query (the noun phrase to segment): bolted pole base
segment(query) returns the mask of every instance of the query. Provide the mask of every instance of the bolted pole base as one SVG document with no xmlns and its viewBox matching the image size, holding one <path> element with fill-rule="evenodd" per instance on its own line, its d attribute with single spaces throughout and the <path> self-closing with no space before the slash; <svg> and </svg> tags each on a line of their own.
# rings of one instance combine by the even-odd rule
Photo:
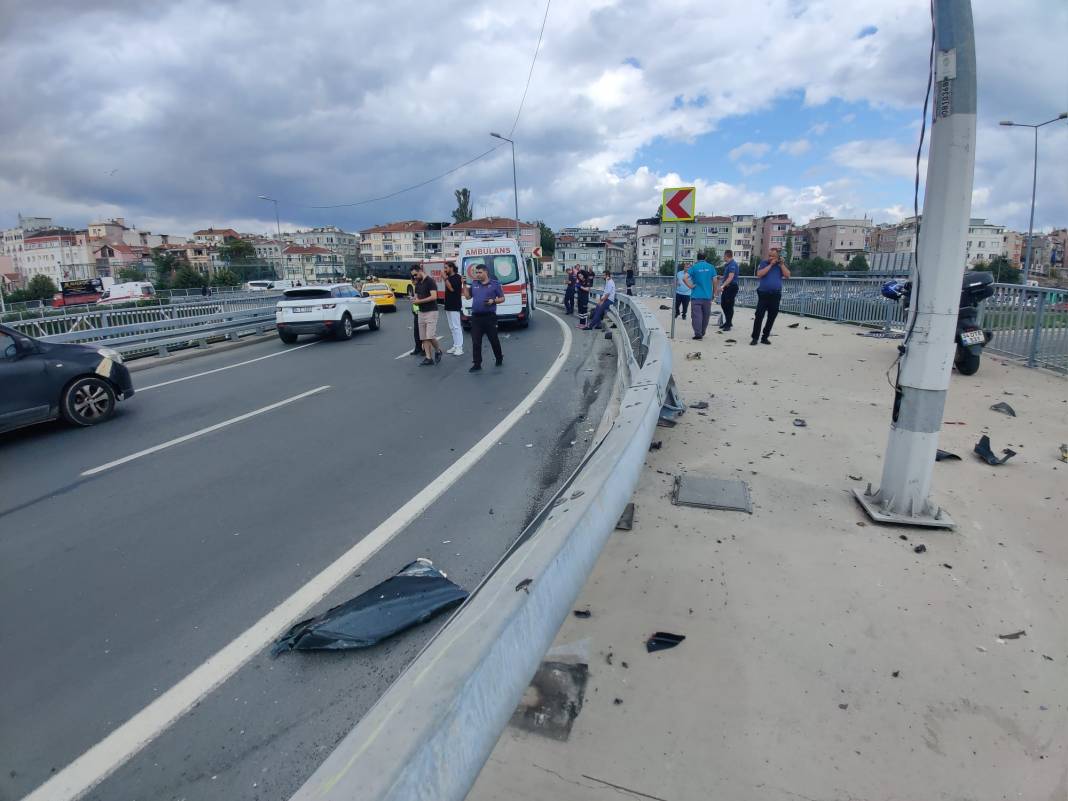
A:
<svg viewBox="0 0 1068 801">
<path fill-rule="evenodd" d="M 874 523 L 905 525 L 932 528 L 955 528 L 955 522 L 942 507 L 935 507 L 925 501 L 920 509 L 901 511 L 895 511 L 894 498 L 884 497 L 882 491 L 873 491 L 870 483 L 865 491 L 853 489 L 854 496 Z"/>
</svg>

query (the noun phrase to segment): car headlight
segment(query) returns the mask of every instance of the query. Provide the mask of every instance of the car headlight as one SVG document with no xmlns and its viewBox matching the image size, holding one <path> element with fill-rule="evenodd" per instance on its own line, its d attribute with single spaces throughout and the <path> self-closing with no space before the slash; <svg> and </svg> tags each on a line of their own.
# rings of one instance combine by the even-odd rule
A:
<svg viewBox="0 0 1068 801">
<path fill-rule="evenodd" d="M 105 347 L 99 347 L 96 351 L 101 357 L 109 359 L 115 363 L 122 364 L 123 360 L 122 354 L 113 349 Z"/>
</svg>

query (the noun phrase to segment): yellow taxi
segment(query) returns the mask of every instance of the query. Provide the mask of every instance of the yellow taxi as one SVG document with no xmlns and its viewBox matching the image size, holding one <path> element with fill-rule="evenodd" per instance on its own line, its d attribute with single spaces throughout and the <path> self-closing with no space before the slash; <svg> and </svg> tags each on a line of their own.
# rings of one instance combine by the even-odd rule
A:
<svg viewBox="0 0 1068 801">
<path fill-rule="evenodd" d="M 361 290 L 364 294 L 372 298 L 376 308 L 383 307 L 391 311 L 396 311 L 396 300 L 394 292 L 386 283 L 372 282 L 362 284 Z"/>
</svg>

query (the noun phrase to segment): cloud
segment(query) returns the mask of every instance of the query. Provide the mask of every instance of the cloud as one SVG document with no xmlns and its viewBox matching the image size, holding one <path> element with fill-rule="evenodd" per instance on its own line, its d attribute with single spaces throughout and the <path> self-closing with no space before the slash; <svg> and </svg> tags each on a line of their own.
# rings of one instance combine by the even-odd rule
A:
<svg viewBox="0 0 1068 801">
<path fill-rule="evenodd" d="M 765 171 L 770 168 L 768 164 L 759 162 L 755 162 L 750 164 L 744 163 L 738 165 L 738 169 L 743 175 L 748 176 L 756 174 Z"/>
<path fill-rule="evenodd" d="M 781 142 L 778 148 L 778 152 L 786 153 L 792 156 L 800 156 L 807 152 L 811 149 L 811 144 L 809 140 L 802 138 L 797 140 Z"/>
<path fill-rule="evenodd" d="M 909 150 L 908 146 L 896 140 L 886 139 L 876 140 L 854 140 L 835 147 L 831 152 L 830 159 L 836 165 L 867 175 L 885 175 L 903 178 L 912 178 L 915 174 L 915 149 Z M 921 179 L 926 173 L 926 158 L 921 160 Z"/>
<path fill-rule="evenodd" d="M 822 136 L 830 128 L 830 124 L 826 122 L 821 122 L 813 125 L 808 129 L 808 133 L 817 136 Z"/>
<path fill-rule="evenodd" d="M 771 148 L 770 144 L 755 142 L 747 142 L 732 149 L 727 153 L 731 161 L 737 161 L 741 159 L 754 158 L 759 158 L 768 153 Z"/>
</svg>

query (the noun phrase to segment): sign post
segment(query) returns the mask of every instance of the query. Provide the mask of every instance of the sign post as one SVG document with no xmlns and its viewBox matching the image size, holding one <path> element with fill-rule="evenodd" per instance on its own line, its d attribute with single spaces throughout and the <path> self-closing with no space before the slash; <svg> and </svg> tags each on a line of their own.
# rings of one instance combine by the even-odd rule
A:
<svg viewBox="0 0 1068 801">
<path fill-rule="evenodd" d="M 689 222 L 695 220 L 696 196 L 696 187 L 664 188 L 662 198 L 662 222 Z"/>
</svg>

